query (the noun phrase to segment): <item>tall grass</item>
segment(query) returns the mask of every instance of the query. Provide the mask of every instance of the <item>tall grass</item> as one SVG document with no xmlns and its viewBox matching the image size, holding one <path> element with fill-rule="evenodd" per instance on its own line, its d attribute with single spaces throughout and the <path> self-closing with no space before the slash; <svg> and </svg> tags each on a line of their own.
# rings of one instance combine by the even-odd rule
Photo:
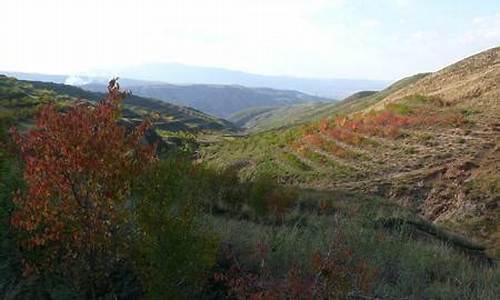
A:
<svg viewBox="0 0 500 300">
<path fill-rule="evenodd" d="M 348 261 L 366 262 L 375 269 L 377 275 L 370 292 L 372 296 L 394 299 L 496 299 L 500 291 L 500 269 L 496 266 L 481 264 L 472 258 L 464 255 L 452 245 L 435 238 L 422 239 L 410 228 L 404 225 L 389 231 L 379 227 L 375 221 L 373 207 L 358 207 L 347 211 L 338 211 L 332 215 L 305 214 L 298 210 L 288 214 L 285 221 L 280 225 L 273 225 L 229 218 L 206 216 L 205 221 L 221 238 L 223 243 L 231 245 L 241 264 L 250 270 L 257 270 L 259 265 L 254 259 L 257 245 L 265 245 L 269 250 L 266 265 L 275 277 L 286 277 L 287 271 L 292 265 L 298 265 L 303 272 L 313 273 L 315 269 L 311 258 L 316 253 L 327 253 L 331 247 L 350 249 L 353 255 Z M 352 293 L 359 292 L 354 287 Z"/>
</svg>

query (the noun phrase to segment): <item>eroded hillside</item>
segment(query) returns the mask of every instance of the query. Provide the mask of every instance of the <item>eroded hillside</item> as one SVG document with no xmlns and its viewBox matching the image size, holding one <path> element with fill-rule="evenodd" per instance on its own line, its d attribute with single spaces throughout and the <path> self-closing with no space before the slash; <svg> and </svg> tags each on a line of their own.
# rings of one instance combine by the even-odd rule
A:
<svg viewBox="0 0 500 300">
<path fill-rule="evenodd" d="M 221 167 L 236 167 L 243 178 L 251 179 L 262 173 L 272 174 L 286 184 L 294 184 L 328 190 L 347 190 L 385 196 L 436 223 L 485 243 L 491 255 L 500 256 L 500 174 L 500 152 L 498 142 L 500 138 L 500 88 L 500 48 L 495 48 L 466 59 L 433 74 L 415 76 L 414 80 L 404 81 L 396 88 L 337 105 L 321 120 L 286 129 L 273 130 L 230 140 L 204 149 L 202 156 L 212 164 Z"/>
</svg>

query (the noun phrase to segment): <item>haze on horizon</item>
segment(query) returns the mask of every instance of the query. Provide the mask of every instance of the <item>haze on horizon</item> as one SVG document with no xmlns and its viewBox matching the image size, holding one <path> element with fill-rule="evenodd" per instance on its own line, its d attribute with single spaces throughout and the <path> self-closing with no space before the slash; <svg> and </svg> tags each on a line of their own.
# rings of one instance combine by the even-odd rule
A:
<svg viewBox="0 0 500 300">
<path fill-rule="evenodd" d="M 492 0 L 476 1 L 384 0 L 380 1 L 340 0 L 224 0 L 202 1 L 189 0 L 177 1 L 123 1 L 3 0 L 0 4 L 0 33 L 2 40 L 0 51 L 0 70 L 60 74 L 82 74 L 101 69 L 114 69 L 147 63 L 174 63 L 231 69 L 259 74 L 322 78 L 355 78 L 393 80 L 416 73 L 436 70 L 464 57 L 498 45 L 500 38 L 500 2 Z"/>
</svg>

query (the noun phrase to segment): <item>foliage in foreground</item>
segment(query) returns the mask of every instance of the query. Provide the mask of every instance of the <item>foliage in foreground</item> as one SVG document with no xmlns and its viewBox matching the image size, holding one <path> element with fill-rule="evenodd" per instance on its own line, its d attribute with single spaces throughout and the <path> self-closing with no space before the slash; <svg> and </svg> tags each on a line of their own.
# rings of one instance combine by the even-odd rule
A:
<svg viewBox="0 0 500 300">
<path fill-rule="evenodd" d="M 79 289 L 89 288 L 88 296 L 94 298 L 96 293 L 94 284 L 99 282 L 105 287 L 114 265 L 120 262 L 127 234 L 122 231 L 128 221 L 124 208 L 130 189 L 131 181 L 145 170 L 154 160 L 153 148 L 139 143 L 148 125 L 144 123 L 129 134 L 117 121 L 119 106 L 124 96 L 115 86 L 110 86 L 108 97 L 95 106 L 79 103 L 74 105 L 64 114 L 59 113 L 51 104 L 42 108 L 37 119 L 36 128 L 22 135 L 14 132 L 15 141 L 25 164 L 24 179 L 27 185 L 26 193 L 17 193 L 13 199 L 15 209 L 11 217 L 11 224 L 16 233 L 19 247 L 23 254 L 24 276 L 46 272 L 53 272 L 67 278 L 71 278 Z"/>
<path fill-rule="evenodd" d="M 346 207 L 337 199 L 329 198 L 333 207 L 332 214 L 309 213 L 297 210 L 288 214 L 283 224 L 273 225 L 229 218 L 207 216 L 206 220 L 223 239 L 224 244 L 232 245 L 229 251 L 230 255 L 220 255 L 226 266 L 217 273 L 217 277 L 236 298 L 245 299 L 254 296 L 258 299 L 315 299 L 306 297 L 311 293 L 326 292 L 321 289 L 330 278 L 335 279 L 326 286 L 335 294 L 324 294 L 326 299 L 401 299 L 495 299 L 500 291 L 500 270 L 471 256 L 464 255 L 461 249 L 449 244 L 418 233 L 408 226 L 400 226 L 389 232 L 377 225 L 377 214 L 397 214 L 397 208 L 375 199 L 368 203 L 351 203 Z M 301 291 L 302 298 L 292 296 L 297 290 Z M 328 275 L 333 268 L 334 274 Z"/>
<path fill-rule="evenodd" d="M 23 134 L 13 130 L 14 146 L 18 149 L 24 170 L 22 176 L 16 176 L 17 159 L 9 157 L 3 147 L 0 156 L 2 187 L 0 211 L 2 246 L 0 250 L 1 266 L 9 279 L 0 282 L 1 297 L 12 298 L 62 299 L 73 298 L 136 298 L 144 295 L 155 298 L 177 290 L 179 282 L 185 285 L 206 266 L 210 266 L 215 240 L 206 238 L 195 222 L 194 200 L 185 192 L 189 186 L 181 178 L 187 179 L 186 169 L 174 164 L 158 163 L 153 146 L 145 142 L 144 135 L 149 125 L 145 122 L 133 130 L 120 125 L 121 103 L 125 94 L 119 90 L 116 81 L 111 81 L 107 98 L 95 105 L 75 103 L 61 114 L 50 105 L 42 107 L 35 128 Z M 20 188 L 21 177 L 26 185 L 25 190 Z M 203 258 L 193 264 L 193 256 Z M 172 179 L 165 185 L 163 179 Z M 177 172 L 170 170 L 171 165 Z"/>
</svg>

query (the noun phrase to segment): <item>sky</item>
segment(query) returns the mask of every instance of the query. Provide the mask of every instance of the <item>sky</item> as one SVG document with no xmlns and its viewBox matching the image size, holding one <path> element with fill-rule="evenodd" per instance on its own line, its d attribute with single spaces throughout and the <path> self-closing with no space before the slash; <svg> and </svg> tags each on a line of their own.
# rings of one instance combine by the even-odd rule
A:
<svg viewBox="0 0 500 300">
<path fill-rule="evenodd" d="M 434 71 L 460 59 L 483 50 L 500 45 L 500 0 L 253 0 L 39 0 L 0 0 L 0 70 L 60 74 L 84 74 L 93 70 L 151 63 L 175 63 L 232 69 L 259 74 L 322 78 L 348 78 L 393 80 L 420 72 Z"/>
</svg>

